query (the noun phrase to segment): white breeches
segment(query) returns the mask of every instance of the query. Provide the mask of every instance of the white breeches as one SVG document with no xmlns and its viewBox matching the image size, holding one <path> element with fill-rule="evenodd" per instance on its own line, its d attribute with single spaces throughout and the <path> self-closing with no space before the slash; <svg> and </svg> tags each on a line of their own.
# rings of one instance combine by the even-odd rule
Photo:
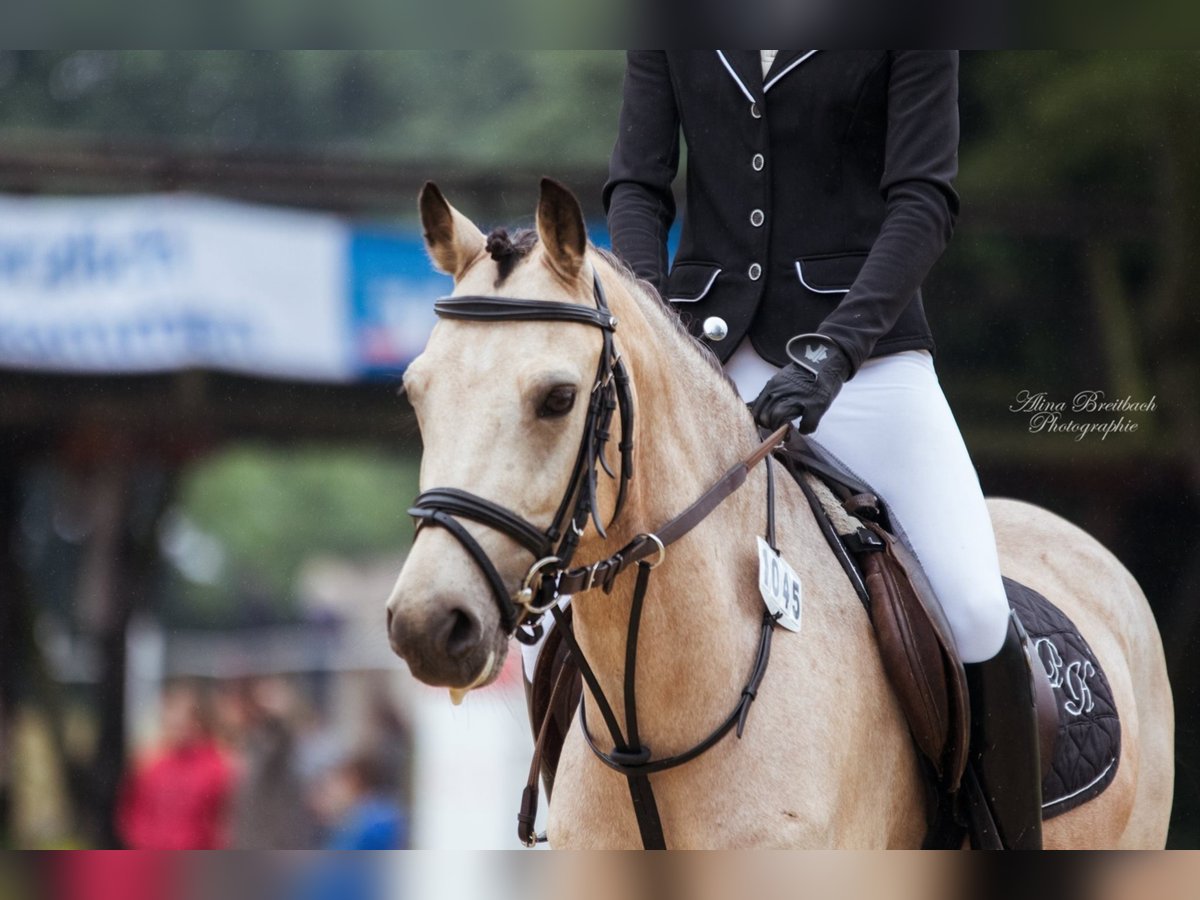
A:
<svg viewBox="0 0 1200 900">
<path fill-rule="evenodd" d="M 980 662 L 997 654 L 1007 633 L 1009 609 L 1003 585 L 992 524 L 975 468 L 935 372 L 932 356 L 925 350 L 908 350 L 868 359 L 843 387 L 810 438 L 840 460 L 849 471 L 879 490 L 919 559 L 944 610 L 963 662 Z M 758 356 L 745 339 L 725 367 L 744 399 L 751 402 L 778 369 Z"/>
</svg>

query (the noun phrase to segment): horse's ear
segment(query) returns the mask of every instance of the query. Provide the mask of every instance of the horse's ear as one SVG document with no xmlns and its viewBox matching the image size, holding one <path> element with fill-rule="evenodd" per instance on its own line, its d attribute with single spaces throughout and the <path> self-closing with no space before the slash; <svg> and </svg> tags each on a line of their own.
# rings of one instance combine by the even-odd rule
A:
<svg viewBox="0 0 1200 900">
<path fill-rule="evenodd" d="M 485 236 L 470 220 L 451 206 L 433 182 L 426 182 L 421 191 L 419 198 L 420 215 L 426 247 L 436 267 L 441 271 L 458 279 L 468 265 L 485 247 Z"/>
<path fill-rule="evenodd" d="M 537 230 L 551 266 L 564 280 L 571 281 L 577 278 L 582 268 L 587 244 L 587 234 L 582 210 L 577 199 L 569 189 L 553 179 L 543 177 L 537 212 Z"/>
</svg>

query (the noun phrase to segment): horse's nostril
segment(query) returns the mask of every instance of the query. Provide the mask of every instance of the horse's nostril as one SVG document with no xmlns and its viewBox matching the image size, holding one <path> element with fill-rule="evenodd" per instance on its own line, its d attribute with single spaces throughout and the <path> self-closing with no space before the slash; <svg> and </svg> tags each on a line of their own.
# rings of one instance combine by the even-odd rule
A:
<svg viewBox="0 0 1200 900">
<path fill-rule="evenodd" d="M 393 612 L 390 607 L 386 609 L 387 634 L 390 635 L 391 633 L 393 618 Z"/>
<path fill-rule="evenodd" d="M 446 641 L 445 648 L 448 655 L 456 658 L 464 656 L 473 650 L 478 643 L 481 635 L 481 628 L 477 619 L 466 611 L 460 608 L 454 608 L 449 615 L 449 626 L 446 633 Z"/>
</svg>

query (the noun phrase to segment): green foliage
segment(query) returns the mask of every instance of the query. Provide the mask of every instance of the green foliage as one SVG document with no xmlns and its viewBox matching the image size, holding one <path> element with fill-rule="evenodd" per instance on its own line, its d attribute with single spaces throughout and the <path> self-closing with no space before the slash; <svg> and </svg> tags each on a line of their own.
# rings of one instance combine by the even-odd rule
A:
<svg viewBox="0 0 1200 900">
<path fill-rule="evenodd" d="M 120 140 L 155 139 L 197 149 L 266 150 L 351 153 L 395 161 L 429 161 L 481 165 L 518 162 L 533 165 L 604 164 L 611 146 L 619 104 L 623 54 L 613 51 L 4 51 L 0 58 L 0 136 L 16 137 L 68 132 Z"/>
<path fill-rule="evenodd" d="M 974 105 L 972 123 L 979 125 L 968 135 L 960 185 L 967 190 L 1014 191 L 1023 196 L 1071 196 L 1090 191 L 1137 195 L 1157 185 L 1156 162 L 1161 158 L 1166 131 L 1181 124 L 1194 129 L 1200 101 L 1194 86 L 1200 81 L 1200 54 L 1191 51 L 1002 51 L 972 54 L 963 65 L 964 91 Z"/>
<path fill-rule="evenodd" d="M 412 541 L 412 524 L 405 511 L 417 491 L 417 461 L 364 451 L 313 447 L 290 449 L 245 445 L 234 447 L 195 467 L 181 480 L 178 510 L 191 524 L 219 540 L 227 558 L 220 579 L 211 585 L 192 584 L 184 594 L 193 614 L 213 619 L 230 613 L 232 605 L 247 593 L 270 610 L 284 612 L 292 605 L 295 574 L 309 556 L 326 553 L 357 557 L 386 553 L 401 554 Z"/>
</svg>

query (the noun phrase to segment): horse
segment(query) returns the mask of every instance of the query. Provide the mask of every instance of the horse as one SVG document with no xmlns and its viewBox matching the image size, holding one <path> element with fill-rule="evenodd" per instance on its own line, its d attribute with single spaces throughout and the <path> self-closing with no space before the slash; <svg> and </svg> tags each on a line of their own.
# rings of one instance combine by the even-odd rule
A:
<svg viewBox="0 0 1200 900">
<path fill-rule="evenodd" d="M 916 750 L 886 676 L 867 615 L 794 481 L 775 477 L 777 541 L 804 586 L 801 630 L 778 632 L 767 671 L 741 737 L 727 736 L 693 761 L 650 778 L 671 848 L 916 848 L 924 837 L 926 799 Z M 597 279 L 617 320 L 612 337 L 627 371 L 638 424 L 632 430 L 632 473 L 617 517 L 618 479 L 599 478 L 594 493 L 604 518 L 582 530 L 575 556 L 582 560 L 603 559 L 683 510 L 760 441 L 752 417 L 714 357 L 647 284 L 587 238 L 581 206 L 570 190 L 545 178 L 538 199 L 535 229 L 502 253 L 430 183 L 421 191 L 419 206 L 427 250 L 436 268 L 454 278 L 453 297 L 487 295 L 593 307 Z M 568 491 L 602 341 L 596 329 L 566 321 L 441 319 L 402 379 L 423 439 L 420 486 L 448 485 L 494 502 L 541 529 L 551 521 Z M 1046 848 L 1163 848 L 1173 793 L 1173 705 L 1159 632 L 1143 591 L 1117 558 L 1087 533 L 1046 509 L 1014 499 L 988 498 L 1003 571 L 1044 594 L 1076 623 L 1105 667 L 1123 723 L 1123 755 L 1116 778 L 1099 797 L 1044 824 Z M 662 556 L 645 595 L 636 683 L 641 735 L 657 756 L 681 752 L 713 730 L 733 705 L 755 657 L 763 611 L 758 585 L 756 537 L 764 531 L 767 473 L 758 465 L 739 488 Z M 509 647 L 508 633 L 484 571 L 447 528 L 420 528 L 386 605 L 390 643 L 418 679 L 461 695 L 495 680 Z M 642 846 L 626 780 L 592 755 L 576 717 L 562 750 L 547 819 L 547 839 L 555 848 L 626 848 Z M 582 591 L 572 598 L 575 638 L 620 718 L 627 626 L 634 590 L 632 573 L 603 590 Z M 514 596 L 530 572 L 530 551 L 503 530 L 465 519 L 463 526 Z M 582 703 L 593 732 L 601 720 L 595 699 L 585 689 Z"/>
</svg>

